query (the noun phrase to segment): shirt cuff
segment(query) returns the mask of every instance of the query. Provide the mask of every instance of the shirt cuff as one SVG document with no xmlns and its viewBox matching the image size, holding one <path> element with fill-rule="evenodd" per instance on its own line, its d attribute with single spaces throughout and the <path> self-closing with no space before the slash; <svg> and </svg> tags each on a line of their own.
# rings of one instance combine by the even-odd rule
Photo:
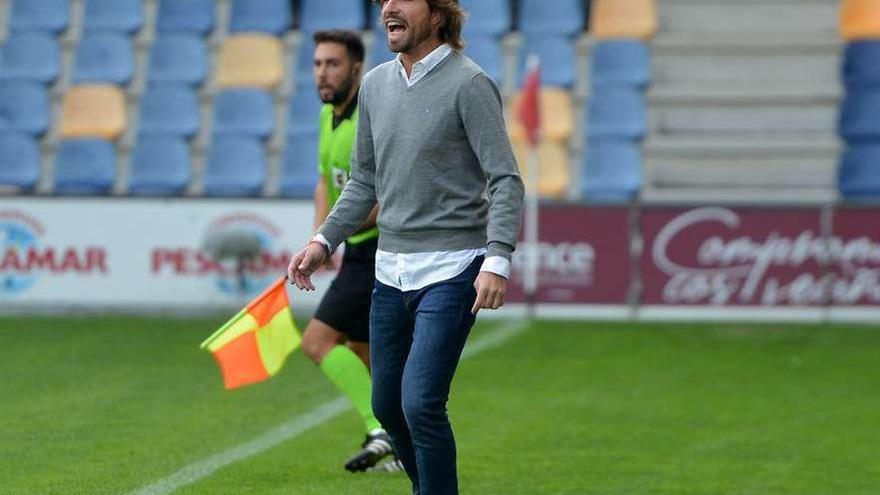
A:
<svg viewBox="0 0 880 495">
<path fill-rule="evenodd" d="M 481 267 L 480 271 L 484 271 L 492 273 L 509 280 L 511 265 L 509 260 L 501 256 L 490 256 L 485 259 Z"/>
<path fill-rule="evenodd" d="M 328 240 L 321 233 L 317 233 L 312 239 L 312 241 L 315 241 L 320 243 L 326 247 L 328 252 L 332 252 L 332 249 Z"/>
</svg>

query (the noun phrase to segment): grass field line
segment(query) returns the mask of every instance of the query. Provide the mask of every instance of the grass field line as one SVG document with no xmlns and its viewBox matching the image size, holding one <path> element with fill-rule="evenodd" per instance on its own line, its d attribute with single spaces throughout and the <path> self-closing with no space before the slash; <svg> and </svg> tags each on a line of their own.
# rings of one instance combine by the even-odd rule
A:
<svg viewBox="0 0 880 495">
<path fill-rule="evenodd" d="M 295 416 L 286 422 L 270 430 L 251 440 L 187 465 L 171 475 L 131 492 L 130 495 L 168 495 L 183 487 L 208 477 L 220 469 L 259 454 L 282 443 L 293 439 L 333 419 L 351 408 L 350 402 L 343 395 L 322 404 L 306 413 Z M 502 325 L 481 337 L 470 342 L 463 353 L 462 359 L 467 359 L 486 351 L 500 346 L 528 329 L 528 323 L 522 319 Z"/>
</svg>

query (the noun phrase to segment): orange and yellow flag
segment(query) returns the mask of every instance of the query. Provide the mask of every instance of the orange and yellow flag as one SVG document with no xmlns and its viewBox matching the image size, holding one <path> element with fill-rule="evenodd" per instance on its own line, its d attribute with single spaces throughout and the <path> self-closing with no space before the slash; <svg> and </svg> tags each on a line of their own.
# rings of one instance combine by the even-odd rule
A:
<svg viewBox="0 0 880 495">
<path fill-rule="evenodd" d="M 296 327 L 289 304 L 285 285 L 286 279 L 280 278 L 201 344 L 201 348 L 207 350 L 213 354 L 220 367 L 226 389 L 232 389 L 266 380 L 279 372 L 289 354 L 300 345 L 301 337 Z"/>
</svg>

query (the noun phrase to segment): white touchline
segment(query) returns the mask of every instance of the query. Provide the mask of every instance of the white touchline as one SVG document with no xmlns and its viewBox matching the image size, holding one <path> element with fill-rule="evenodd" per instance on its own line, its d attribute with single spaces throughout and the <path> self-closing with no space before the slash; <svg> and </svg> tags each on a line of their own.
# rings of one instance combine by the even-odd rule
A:
<svg viewBox="0 0 880 495">
<path fill-rule="evenodd" d="M 351 404 L 346 397 L 341 396 L 315 408 L 307 413 L 299 415 L 251 440 L 185 466 L 174 474 L 131 492 L 129 495 L 168 495 L 183 487 L 194 483 L 229 465 L 259 454 L 325 423 L 351 408 Z M 503 325 L 484 336 L 469 343 L 463 352 L 462 359 L 467 359 L 485 351 L 499 346 L 528 329 L 527 321 L 515 321 Z"/>
</svg>

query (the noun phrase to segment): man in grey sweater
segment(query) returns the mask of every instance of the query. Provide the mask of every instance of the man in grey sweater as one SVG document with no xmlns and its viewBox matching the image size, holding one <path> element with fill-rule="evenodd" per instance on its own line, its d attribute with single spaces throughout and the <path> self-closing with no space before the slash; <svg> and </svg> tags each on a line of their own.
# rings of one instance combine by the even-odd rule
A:
<svg viewBox="0 0 880 495">
<path fill-rule="evenodd" d="M 456 0 L 379 0 L 391 50 L 399 54 L 397 59 L 381 65 L 365 76 L 359 98 L 359 121 L 350 179 L 335 206 L 313 240 L 293 257 L 287 272 L 292 283 L 305 290 L 314 290 L 310 277 L 337 245 L 361 227 L 374 205 L 379 204 L 378 226 L 380 232 L 370 326 L 371 362 L 374 412 L 389 434 L 417 495 L 458 494 L 455 444 L 446 409 L 451 381 L 476 314 L 481 308 L 496 309 L 503 304 L 512 253 L 520 232 L 523 187 L 504 124 L 501 96 L 494 82 L 472 61 L 461 53 L 464 15 Z"/>
</svg>

